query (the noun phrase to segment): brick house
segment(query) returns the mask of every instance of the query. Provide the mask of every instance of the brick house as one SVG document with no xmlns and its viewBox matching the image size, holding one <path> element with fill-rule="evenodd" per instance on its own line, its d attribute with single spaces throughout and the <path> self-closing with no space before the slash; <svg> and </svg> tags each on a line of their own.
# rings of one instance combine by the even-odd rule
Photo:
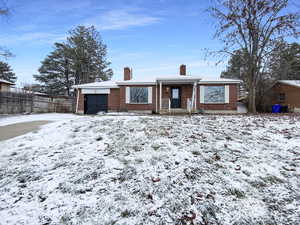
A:
<svg viewBox="0 0 300 225">
<path fill-rule="evenodd" d="M 289 111 L 296 112 L 300 112 L 300 80 L 280 80 L 275 83 L 275 85 L 271 88 L 272 96 L 272 101 L 271 99 L 272 104 L 280 104 L 287 107 Z"/>
<path fill-rule="evenodd" d="M 159 113 L 186 113 L 190 112 L 219 113 L 237 113 L 237 104 L 239 80 L 225 79 L 204 79 L 199 76 L 194 76 L 186 75 L 186 65 L 180 65 L 179 75 L 173 76 L 164 76 L 146 80 L 133 79 L 132 72 L 128 67 L 124 68 L 124 81 L 107 81 L 76 85 L 74 87 L 77 91 L 77 96 L 76 113 L 83 114 L 94 114 L 100 111 L 126 111 L 130 112 Z"/>
</svg>

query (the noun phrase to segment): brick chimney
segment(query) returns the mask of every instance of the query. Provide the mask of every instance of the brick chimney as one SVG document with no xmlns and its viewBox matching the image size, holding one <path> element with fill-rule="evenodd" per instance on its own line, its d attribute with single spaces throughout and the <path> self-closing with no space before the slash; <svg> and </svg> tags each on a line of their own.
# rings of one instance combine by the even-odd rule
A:
<svg viewBox="0 0 300 225">
<path fill-rule="evenodd" d="M 181 66 L 180 64 L 180 75 L 181 75 L 185 76 L 186 74 L 186 65 L 182 64 Z"/>
<path fill-rule="evenodd" d="M 129 80 L 133 79 L 132 78 L 132 72 L 130 68 L 129 67 L 125 67 L 124 70 L 124 81 Z"/>
</svg>

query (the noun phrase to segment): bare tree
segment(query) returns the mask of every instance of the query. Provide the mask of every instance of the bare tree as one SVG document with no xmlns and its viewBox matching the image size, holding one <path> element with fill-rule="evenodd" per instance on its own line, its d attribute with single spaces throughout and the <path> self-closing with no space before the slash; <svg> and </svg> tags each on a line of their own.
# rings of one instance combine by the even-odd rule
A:
<svg viewBox="0 0 300 225">
<path fill-rule="evenodd" d="M 8 16 L 9 14 L 9 10 L 8 8 L 3 1 L 0 1 L 0 17 L 4 16 Z M 6 57 L 4 58 L 11 57 L 12 55 L 12 53 L 7 49 L 1 46 L 0 47 L 0 57 Z"/>
<path fill-rule="evenodd" d="M 217 29 L 214 37 L 220 39 L 224 44 L 224 48 L 219 52 L 231 54 L 238 49 L 243 49 L 245 52 L 245 57 L 246 69 L 244 77 L 245 84 L 249 92 L 249 103 L 248 107 L 250 112 L 256 113 L 256 89 L 258 80 L 262 74 L 264 59 L 270 53 L 275 42 L 288 36 L 293 36 L 297 38 L 299 35 L 299 12 L 287 12 L 288 0 L 217 0 L 217 5 L 210 8 L 209 10 L 212 16 L 217 19 Z"/>
</svg>

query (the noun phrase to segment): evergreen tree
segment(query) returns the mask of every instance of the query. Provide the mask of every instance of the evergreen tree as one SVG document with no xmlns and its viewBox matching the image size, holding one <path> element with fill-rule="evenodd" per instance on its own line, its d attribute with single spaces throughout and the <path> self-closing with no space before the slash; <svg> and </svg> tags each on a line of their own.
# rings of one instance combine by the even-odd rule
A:
<svg viewBox="0 0 300 225">
<path fill-rule="evenodd" d="M 269 71 L 272 77 L 277 80 L 300 80 L 300 45 L 297 43 L 293 43 L 289 44 L 283 41 L 278 43 L 276 47 L 272 53 L 268 63 Z"/>
<path fill-rule="evenodd" d="M 42 61 L 42 65 L 39 69 L 39 75 L 34 75 L 34 78 L 42 84 L 42 91 L 48 94 L 53 95 L 70 95 L 70 89 L 72 84 L 74 84 L 73 80 L 74 74 L 71 69 L 71 61 L 68 55 L 68 49 L 66 45 L 58 43 L 55 43 L 55 49 Z"/>
<path fill-rule="evenodd" d="M 244 55 L 242 50 L 236 50 L 231 56 L 228 62 L 228 66 L 227 66 L 226 70 L 221 73 L 221 78 L 238 79 L 243 80 L 244 76 L 245 77 L 243 73 L 246 71 L 246 65 L 247 67 L 246 61 L 245 63 L 246 58 Z"/>
<path fill-rule="evenodd" d="M 16 82 L 17 78 L 15 74 L 12 70 L 10 66 L 7 63 L 0 61 L 0 79 L 3 79 L 8 81 L 14 83 Z"/>
<path fill-rule="evenodd" d="M 107 54 L 107 46 L 103 43 L 99 32 L 95 28 L 94 26 L 88 27 L 83 26 L 79 26 L 69 32 L 70 35 L 67 39 L 67 44 L 69 48 L 75 72 L 75 83 L 77 84 L 93 82 L 96 80 L 101 80 L 103 81 L 111 79 L 113 74 L 112 70 L 107 68 L 111 64 L 107 60 L 106 56 Z"/>
<path fill-rule="evenodd" d="M 111 64 L 106 60 L 107 51 L 107 47 L 102 41 L 99 32 L 93 27 L 79 26 L 69 32 L 70 35 L 67 39 L 66 43 L 55 43 L 55 50 L 42 61 L 42 65 L 39 69 L 40 74 L 34 75 L 35 79 L 41 83 L 44 91 L 49 94 L 58 94 L 60 95 L 65 94 L 70 95 L 70 89 L 72 85 L 93 82 L 96 80 L 101 80 L 103 81 L 111 79 L 113 72 L 107 67 Z"/>
</svg>

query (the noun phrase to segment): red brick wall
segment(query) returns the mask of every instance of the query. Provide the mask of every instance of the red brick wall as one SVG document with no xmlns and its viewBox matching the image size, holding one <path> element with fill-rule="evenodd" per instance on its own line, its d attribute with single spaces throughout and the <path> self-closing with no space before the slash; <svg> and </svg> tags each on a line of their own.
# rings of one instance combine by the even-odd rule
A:
<svg viewBox="0 0 300 225">
<path fill-rule="evenodd" d="M 197 107 L 198 109 L 209 110 L 237 110 L 237 106 L 238 90 L 237 84 L 228 84 L 229 86 L 229 103 L 225 104 L 206 104 L 200 103 L 200 85 L 198 85 L 197 92 Z M 204 86 L 224 86 L 224 83 L 223 85 L 209 84 L 201 84 Z"/>
<path fill-rule="evenodd" d="M 156 99 L 155 86 L 153 85 L 141 85 L 137 86 L 133 85 L 128 86 L 131 87 L 152 87 L 152 104 L 126 104 L 126 86 L 120 86 L 120 110 L 122 111 L 126 111 L 133 110 L 131 111 L 140 110 L 151 110 L 151 111 L 155 110 L 155 103 Z"/>
<path fill-rule="evenodd" d="M 272 104 L 280 104 L 288 106 L 291 108 L 300 108 L 300 88 L 284 84 L 277 83 L 277 84 L 273 86 L 272 90 L 273 94 L 272 99 Z M 280 93 L 284 93 L 285 95 L 285 101 L 279 102 L 279 101 L 278 97 Z"/>
<path fill-rule="evenodd" d="M 120 89 L 118 88 L 111 88 L 110 90 L 110 94 L 108 96 L 108 110 L 117 111 L 121 110 L 120 109 Z"/>
</svg>

